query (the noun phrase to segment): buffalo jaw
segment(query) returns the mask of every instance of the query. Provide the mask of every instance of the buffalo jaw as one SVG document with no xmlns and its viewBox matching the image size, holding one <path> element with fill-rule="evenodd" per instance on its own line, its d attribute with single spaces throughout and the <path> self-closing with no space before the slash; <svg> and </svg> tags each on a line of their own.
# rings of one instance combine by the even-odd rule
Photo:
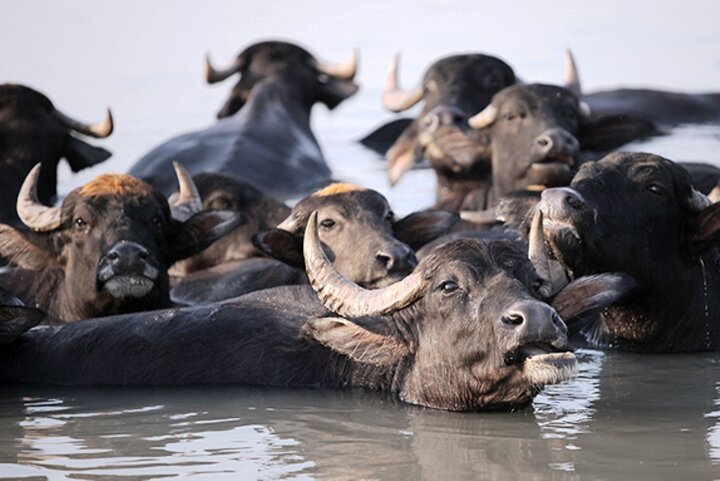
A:
<svg viewBox="0 0 720 481">
<path fill-rule="evenodd" d="M 156 286 L 154 281 L 144 276 L 139 276 L 119 275 L 111 278 L 103 284 L 103 290 L 107 292 L 113 297 L 118 299 L 133 298 L 142 298 L 149 294 Z"/>
<path fill-rule="evenodd" d="M 535 348 L 526 348 L 522 350 L 530 355 L 523 362 L 523 372 L 526 379 L 532 384 L 538 387 L 559 383 L 563 381 L 573 379 L 577 374 L 577 357 L 571 352 L 553 352 L 547 353 Z"/>
</svg>

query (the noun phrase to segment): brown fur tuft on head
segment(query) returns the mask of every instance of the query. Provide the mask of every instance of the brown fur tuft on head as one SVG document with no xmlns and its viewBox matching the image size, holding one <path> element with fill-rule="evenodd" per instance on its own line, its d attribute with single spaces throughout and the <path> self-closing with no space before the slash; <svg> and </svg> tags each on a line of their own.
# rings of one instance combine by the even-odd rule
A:
<svg viewBox="0 0 720 481">
<path fill-rule="evenodd" d="M 356 185 L 348 183 L 333 183 L 319 190 L 312 194 L 313 197 L 322 197 L 336 195 L 350 192 L 365 191 L 366 189 Z"/>
<path fill-rule="evenodd" d="M 103 174 L 81 187 L 78 192 L 79 196 L 91 197 L 115 195 L 120 196 L 127 196 L 146 197 L 153 194 L 153 190 L 151 186 L 145 182 L 132 176 L 124 174 Z"/>
</svg>

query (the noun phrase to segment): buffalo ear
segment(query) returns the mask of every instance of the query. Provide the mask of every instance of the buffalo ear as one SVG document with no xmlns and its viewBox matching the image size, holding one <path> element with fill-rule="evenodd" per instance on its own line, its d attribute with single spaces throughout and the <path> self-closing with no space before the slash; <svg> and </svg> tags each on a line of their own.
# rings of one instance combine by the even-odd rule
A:
<svg viewBox="0 0 720 481">
<path fill-rule="evenodd" d="M 386 153 L 388 176 L 389 181 L 391 185 L 395 185 L 400 179 L 404 173 L 412 168 L 417 161 L 421 160 L 422 156 L 421 149 L 417 139 L 418 132 L 416 124 L 412 123 L 398 138 Z"/>
<path fill-rule="evenodd" d="M 302 240 L 298 237 L 289 232 L 282 229 L 273 228 L 269 230 L 258 233 L 253 236 L 252 241 L 254 246 L 266 254 L 291 266 L 304 269 L 304 261 L 302 244 Z"/>
<path fill-rule="evenodd" d="M 85 142 L 70 135 L 68 135 L 65 142 L 63 150 L 63 154 L 73 172 L 77 172 L 84 169 L 98 164 L 108 159 L 112 154 L 105 149 L 93 146 Z"/>
<path fill-rule="evenodd" d="M 244 214 L 232 211 L 222 210 L 206 210 L 195 214 L 187 220 L 177 225 L 175 234 L 170 242 L 168 260 L 172 263 L 194 255 L 209 247 L 212 243 L 231 232 L 235 228 L 248 221 Z"/>
<path fill-rule="evenodd" d="M 632 141 L 646 138 L 660 133 L 653 123 L 641 118 L 625 115 L 607 115 L 587 120 L 581 123 L 578 134 L 578 139 L 583 151 L 602 151 L 613 150 Z"/>
<path fill-rule="evenodd" d="M 387 152 L 394 142 L 398 139 L 405 129 L 407 129 L 414 120 L 410 118 L 399 118 L 382 125 L 358 141 L 361 145 L 383 155 Z"/>
<path fill-rule="evenodd" d="M 456 213 L 439 210 L 434 211 L 429 210 L 412 213 L 393 224 L 393 231 L 395 238 L 408 245 L 414 250 L 416 250 L 440 236 L 444 234 L 460 220 L 460 216 Z"/>
<path fill-rule="evenodd" d="M 551 305 L 566 322 L 582 314 L 602 309 L 616 302 L 636 285 L 633 277 L 620 273 L 607 273 L 582 277 L 570 283 L 565 287 L 553 298 Z"/>
<path fill-rule="evenodd" d="M 694 253 L 701 253 L 716 244 L 720 233 L 720 203 L 714 203 L 704 209 L 695 217 L 689 221 L 688 230 L 688 239 L 690 251 Z"/>
<path fill-rule="evenodd" d="M 6 259 L 13 264 L 21 268 L 34 271 L 40 270 L 47 265 L 51 264 L 54 259 L 53 250 L 51 243 L 47 235 L 27 231 L 20 231 L 8 225 L 0 224 L 0 256 Z"/>
<path fill-rule="evenodd" d="M 346 319 L 338 317 L 324 317 L 312 319 L 306 322 L 303 328 L 304 333 L 313 339 L 335 351 L 345 355 L 355 361 L 380 366 L 391 366 L 398 363 L 401 359 L 409 354 L 406 344 L 392 337 L 371 332 Z"/>
</svg>

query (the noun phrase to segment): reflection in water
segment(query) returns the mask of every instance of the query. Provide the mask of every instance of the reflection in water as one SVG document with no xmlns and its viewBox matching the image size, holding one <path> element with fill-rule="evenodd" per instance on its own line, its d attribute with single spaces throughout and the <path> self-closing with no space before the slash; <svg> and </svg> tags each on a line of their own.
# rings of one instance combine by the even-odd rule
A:
<svg viewBox="0 0 720 481">
<path fill-rule="evenodd" d="M 720 381 L 715 384 L 715 398 L 713 402 L 714 410 L 706 414 L 705 417 L 713 421 L 714 424 L 708 428 L 707 437 L 707 444 L 708 456 L 713 464 L 720 465 Z"/>
</svg>

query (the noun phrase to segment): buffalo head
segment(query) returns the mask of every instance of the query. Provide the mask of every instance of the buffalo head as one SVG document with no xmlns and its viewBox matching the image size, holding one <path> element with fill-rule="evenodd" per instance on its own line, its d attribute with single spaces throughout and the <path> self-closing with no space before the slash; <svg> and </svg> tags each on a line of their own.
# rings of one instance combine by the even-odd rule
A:
<svg viewBox="0 0 720 481">
<path fill-rule="evenodd" d="M 557 296 L 557 310 L 540 299 L 545 281 L 539 276 L 523 252 L 506 240 L 488 243 L 467 239 L 455 240 L 438 247 L 420 263 L 413 273 L 398 283 L 378 290 L 364 290 L 337 272 L 325 256 L 316 231 L 320 217 L 314 212 L 307 226 L 304 245 L 308 276 L 319 297 L 328 308 L 342 317 L 325 317 L 309 321 L 304 328 L 310 337 L 357 362 L 385 370 L 401 400 L 414 404 L 455 411 L 517 408 L 527 405 L 544 386 L 570 378 L 576 369 L 576 359 L 569 349 L 566 327 L 561 317 L 569 319 L 586 310 L 602 306 L 622 290 L 623 280 L 615 275 L 567 285 Z M 350 319 L 384 315 L 388 319 L 387 329 L 382 332 L 371 331 Z"/>
<path fill-rule="evenodd" d="M 239 220 L 236 214 L 224 211 L 201 212 L 201 201 L 191 178 L 177 164 L 176 168 L 181 187 L 180 194 L 171 207 L 165 198 L 145 182 L 127 175 L 105 174 L 71 192 L 59 207 L 45 207 L 37 201 L 36 191 L 40 165 L 29 174 L 17 199 L 18 216 L 31 232 L 20 231 L 8 226 L 0 226 L 0 253 L 17 266 L 18 276 L 25 278 L 21 285 L 12 285 L 20 297 L 32 302 L 55 317 L 68 321 L 103 315 L 169 306 L 168 278 L 167 269 L 173 262 L 195 254 L 236 226 Z"/>
<path fill-rule="evenodd" d="M 297 267 L 304 266 L 302 250 L 302 236 L 311 213 L 316 210 L 320 217 L 320 238 L 337 269 L 350 279 L 366 287 L 379 287 L 396 281 L 404 277 L 412 271 L 417 262 L 413 249 L 442 234 L 459 219 L 456 215 L 443 212 L 429 212 L 412 214 L 398 221 L 386 200 L 379 192 L 349 184 L 340 183 L 331 185 L 301 200 L 292 210 L 289 216 L 274 229 L 258 234 L 254 239 L 255 245 L 268 254 Z"/>
<path fill-rule="evenodd" d="M 206 79 L 208 83 L 216 83 L 237 74 L 240 78 L 230 93 L 230 97 L 217 115 L 218 118 L 228 117 L 240 110 L 247 101 L 255 85 L 272 78 L 282 78 L 302 94 L 302 103 L 310 106 L 317 102 L 322 102 L 331 109 L 356 92 L 359 86 L 353 81 L 356 73 L 358 60 L 356 51 L 345 63 L 338 65 L 331 65 L 319 61 L 303 48 L 293 44 L 277 41 L 268 41 L 254 44 L 242 51 L 230 66 L 220 69 L 213 67 L 208 56 L 206 60 Z"/>
<path fill-rule="evenodd" d="M 13 205 L 22 181 L 36 163 L 40 163 L 41 167 L 38 183 L 38 197 L 46 206 L 51 204 L 56 194 L 57 166 L 61 158 L 65 158 L 74 172 L 97 164 L 107 159 L 111 154 L 104 149 L 92 146 L 79 138 L 77 134 L 97 138 L 106 138 L 113 132 L 113 120 L 109 109 L 104 121 L 93 125 L 80 122 L 59 111 L 46 96 L 28 87 L 12 84 L 0 85 L 0 177 L 3 205 Z M 0 214 L 0 219 L 9 220 L 14 218 L 14 212 L 9 210 Z"/>
</svg>

